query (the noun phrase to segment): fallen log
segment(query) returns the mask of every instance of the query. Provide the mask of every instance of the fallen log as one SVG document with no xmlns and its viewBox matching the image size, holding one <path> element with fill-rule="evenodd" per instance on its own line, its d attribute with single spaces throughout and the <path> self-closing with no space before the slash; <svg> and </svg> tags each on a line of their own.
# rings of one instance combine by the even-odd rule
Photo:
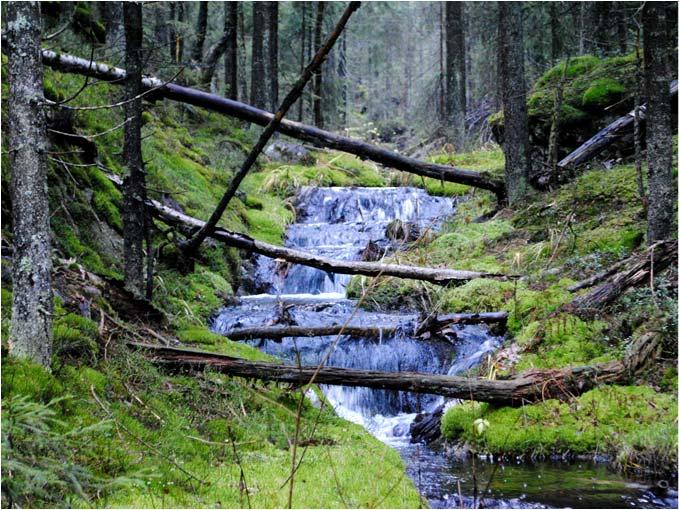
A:
<svg viewBox="0 0 679 510">
<path fill-rule="evenodd" d="M 140 350 L 153 362 L 171 369 L 183 371 L 202 371 L 207 368 L 214 371 L 240 377 L 275 381 L 303 385 L 308 384 L 313 377 L 315 383 L 322 384 L 404 391 L 445 396 L 451 398 L 470 399 L 502 405 L 518 406 L 524 404 L 553 398 L 567 400 L 602 384 L 627 383 L 633 374 L 648 362 L 648 356 L 658 351 L 659 335 L 652 332 L 641 336 L 632 346 L 632 352 L 622 361 L 613 361 L 587 366 L 547 370 L 528 370 L 511 379 L 499 380 L 409 372 L 387 372 L 329 367 L 299 366 L 252 361 L 209 352 L 130 342 L 126 345 L 133 349 Z"/>
<path fill-rule="evenodd" d="M 504 280 L 513 279 L 513 276 L 499 274 L 441 268 L 432 268 L 370 262 L 330 259 L 298 250 L 270 244 L 252 238 L 244 234 L 217 227 L 209 236 L 230 246 L 276 259 L 280 258 L 290 262 L 317 268 L 331 273 L 371 276 L 388 276 L 425 281 L 442 285 L 454 282 L 463 282 L 478 278 L 490 278 Z M 182 213 L 149 198 L 146 205 L 151 215 L 167 224 L 180 227 L 190 232 L 200 229 L 205 222 Z M 118 186 L 122 186 L 122 179 L 118 176 L 107 173 L 107 177 Z"/>
<path fill-rule="evenodd" d="M 235 329 L 224 333 L 225 336 L 234 341 L 254 339 L 267 339 L 279 341 L 283 338 L 296 337 L 316 337 L 341 335 L 351 337 L 357 337 L 380 338 L 384 335 L 392 335 L 396 333 L 397 328 L 392 326 L 388 327 L 364 326 L 351 326 L 334 325 L 330 326 L 311 327 L 299 326 L 270 326 Z"/>
<path fill-rule="evenodd" d="M 504 182 L 485 173 L 417 160 L 361 141 L 342 136 L 311 126 L 289 120 L 283 120 L 278 129 L 282 134 L 308 142 L 318 147 L 328 148 L 356 155 L 360 158 L 370 160 L 388 167 L 422 176 L 471 186 L 488 190 L 496 195 L 499 202 L 503 202 L 505 198 Z M 164 82 L 156 77 L 143 77 L 142 84 L 147 99 L 159 99 L 164 98 L 197 106 L 265 127 L 274 118 L 273 114 L 246 104 L 196 89 Z M 126 70 L 71 55 L 42 49 L 43 64 L 61 72 L 74 73 L 117 84 L 123 84 L 126 78 Z"/>
<path fill-rule="evenodd" d="M 420 336 L 427 332 L 434 332 L 439 331 L 445 327 L 451 325 L 495 324 L 506 324 L 508 316 L 507 312 L 502 311 L 498 312 L 474 313 L 456 313 L 437 316 L 429 316 L 422 320 L 415 329 L 415 335 Z"/>
<path fill-rule="evenodd" d="M 635 114 L 634 110 L 619 118 L 601 130 L 579 147 L 558 162 L 558 167 L 562 168 L 571 167 L 576 167 L 588 161 L 593 158 L 609 145 L 620 138 L 623 134 L 633 126 Z M 676 97 L 678 89 L 678 84 L 676 79 L 671 84 L 670 91 L 672 98 Z M 646 111 L 646 104 L 639 107 L 639 116 L 641 120 L 645 119 Z"/>
<path fill-rule="evenodd" d="M 604 307 L 612 303 L 624 292 L 631 287 L 645 283 L 671 265 L 677 265 L 677 241 L 660 241 L 651 246 L 639 256 L 630 257 L 624 269 L 609 276 L 599 285 L 589 292 L 575 298 L 567 307 L 575 313 L 584 317 L 594 316 Z"/>
</svg>

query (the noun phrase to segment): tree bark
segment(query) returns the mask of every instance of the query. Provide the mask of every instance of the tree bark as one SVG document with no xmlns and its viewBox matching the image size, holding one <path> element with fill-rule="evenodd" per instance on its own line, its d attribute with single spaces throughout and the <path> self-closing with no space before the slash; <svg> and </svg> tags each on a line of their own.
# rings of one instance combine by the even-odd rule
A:
<svg viewBox="0 0 679 510">
<path fill-rule="evenodd" d="M 601 130 L 579 147 L 558 162 L 558 166 L 562 168 L 570 167 L 574 168 L 590 160 L 600 153 L 601 151 L 612 143 L 618 140 L 631 129 L 634 123 L 635 111 L 632 111 L 616 120 Z M 669 95 L 673 98 L 676 97 L 678 88 L 676 79 L 668 86 Z M 647 103 L 638 107 L 638 113 L 639 119 L 644 120 L 647 114 Z M 647 130 L 651 129 L 647 125 Z"/>
<path fill-rule="evenodd" d="M 254 164 L 257 158 L 280 125 L 283 118 L 294 103 L 301 95 L 305 86 L 312 77 L 314 72 L 318 71 L 327 55 L 332 48 L 352 14 L 360 6 L 360 2 L 351 2 L 348 6 L 331 34 L 316 54 L 311 62 L 286 96 L 277 112 L 267 125 L 241 167 L 231 180 L 227 189 L 208 220 L 190 239 L 180 245 L 183 256 L 187 259 L 192 256 L 205 238 L 211 234 L 242 181 Z"/>
<path fill-rule="evenodd" d="M 341 335 L 349 337 L 357 337 L 380 338 L 384 335 L 392 335 L 396 333 L 397 327 L 361 326 L 350 326 L 335 325 L 331 326 L 314 327 L 296 326 L 281 326 L 257 327 L 238 329 L 224 332 L 225 336 L 234 341 L 254 339 L 267 339 L 279 341 L 283 338 L 294 337 L 311 337 L 334 336 Z"/>
<path fill-rule="evenodd" d="M 614 6 L 616 29 L 616 40 L 618 47 L 618 51 L 619 55 L 627 55 L 628 24 L 626 8 L 626 3 L 622 1 L 614 1 Z"/>
<path fill-rule="evenodd" d="M 176 57 L 177 37 L 176 18 L 177 2 L 173 1 L 169 3 L 169 11 L 168 34 L 169 39 L 170 61 L 172 63 L 177 63 Z"/>
<path fill-rule="evenodd" d="M 184 28 L 183 23 L 185 22 L 186 14 L 185 12 L 186 6 L 185 2 L 181 1 L 176 2 L 177 6 L 176 8 L 177 12 L 177 21 L 179 25 L 179 30 L 177 34 L 176 41 L 176 56 L 175 61 L 180 64 L 183 63 L 184 43 Z"/>
<path fill-rule="evenodd" d="M 445 95 L 446 113 L 446 125 L 449 131 L 451 140 L 459 152 L 464 145 L 466 108 L 466 62 L 464 20 L 464 2 L 446 2 L 446 35 L 445 39 L 446 47 L 446 91 Z"/>
<path fill-rule="evenodd" d="M 550 47 L 551 59 L 551 65 L 555 67 L 563 51 L 562 34 L 563 30 L 561 16 L 562 16 L 561 1 L 554 1 L 549 3 L 549 11 L 550 27 L 551 43 Z"/>
<path fill-rule="evenodd" d="M 591 291 L 574 299 L 567 307 L 579 315 L 585 317 L 590 317 L 601 313 L 602 309 L 612 303 L 629 288 L 646 282 L 668 267 L 677 263 L 677 241 L 658 241 L 639 256 L 629 258 L 624 265 L 625 268 L 611 275 L 604 276 L 604 281 Z M 573 289 L 583 288 L 588 285 L 573 285 Z"/>
<path fill-rule="evenodd" d="M 194 62 L 200 63 L 202 60 L 203 52 L 207 29 L 208 13 L 208 6 L 209 2 L 205 1 L 199 1 L 199 9 L 196 24 L 195 44 L 193 48 L 192 56 L 191 57 Z"/>
<path fill-rule="evenodd" d="M 525 371 L 510 379 L 500 380 L 409 372 L 387 372 L 326 367 L 284 365 L 266 362 L 249 361 L 209 352 L 128 342 L 128 347 L 144 352 L 153 362 L 175 370 L 201 371 L 209 367 L 211 370 L 235 376 L 304 385 L 309 383 L 363 387 L 440 395 L 450 398 L 471 399 L 501 405 L 518 406 L 528 403 L 552 399 L 568 400 L 602 384 L 627 383 L 634 373 L 644 367 L 657 351 L 659 343 L 659 334 L 647 333 L 636 340 L 627 356 L 623 360 L 569 368 Z"/>
<path fill-rule="evenodd" d="M 265 25 L 264 18 L 266 13 L 263 2 L 253 2 L 252 7 L 253 28 L 252 39 L 251 86 L 250 103 L 257 108 L 265 109 L 267 106 L 267 90 L 265 77 L 264 54 L 264 47 Z"/>
<path fill-rule="evenodd" d="M 319 128 L 324 128 L 324 123 L 322 105 L 323 96 L 322 75 L 322 70 L 320 67 L 315 74 L 313 87 L 314 91 L 313 105 L 314 119 L 314 125 Z M 321 47 L 324 11 L 326 2 L 320 0 L 317 4 L 317 8 L 314 32 L 314 50 L 317 54 Z"/>
<path fill-rule="evenodd" d="M 279 130 L 282 134 L 323 147 L 345 152 L 370 160 L 388 167 L 426 177 L 473 186 L 493 192 L 501 203 L 505 198 L 504 184 L 485 173 L 417 160 L 362 141 L 353 139 L 289 120 L 282 120 Z M 148 77 L 141 79 L 145 91 L 154 90 L 146 97 L 150 99 L 165 98 L 194 105 L 260 125 L 265 126 L 272 120 L 273 114 L 242 103 L 194 89 L 171 83 L 166 83 L 157 78 Z M 125 80 L 125 70 L 94 62 L 67 54 L 60 54 L 50 50 L 43 50 L 43 63 L 62 72 L 76 73 L 119 84 Z"/>
<path fill-rule="evenodd" d="M 677 193 L 672 176 L 672 108 L 669 90 L 671 78 L 671 54 L 677 42 L 669 39 L 666 2 L 646 2 L 643 9 L 644 63 L 646 94 L 648 103 L 646 132 L 648 173 L 648 223 L 647 242 L 650 244 L 658 240 L 676 237 L 676 213 Z"/>
<path fill-rule="evenodd" d="M 126 120 L 123 151 L 127 173 L 123 185 L 123 208 L 124 268 L 125 286 L 137 297 L 145 296 L 144 262 L 143 244 L 146 237 L 145 224 L 145 203 L 146 197 L 145 176 L 141 148 L 141 126 L 142 100 L 140 96 L 142 89 L 142 7 L 140 2 L 125 2 L 123 6 L 123 14 L 126 44 L 125 58 L 127 71 L 124 89 L 126 101 L 124 108 Z"/>
<path fill-rule="evenodd" d="M 301 28 L 300 61 L 300 74 L 302 73 L 306 63 L 306 44 L 307 30 L 306 19 L 307 1 L 301 1 Z M 298 109 L 297 122 L 303 122 L 304 104 L 304 96 L 303 94 L 298 103 Z"/>
<path fill-rule="evenodd" d="M 270 88 L 269 93 L 269 103 L 271 111 L 275 111 L 278 106 L 279 87 L 278 50 L 278 3 L 275 1 L 266 2 L 267 16 L 267 31 L 268 51 L 267 74 Z"/>
<path fill-rule="evenodd" d="M 505 183 L 508 201 L 512 205 L 527 195 L 530 172 L 530 149 L 528 133 L 528 120 L 526 100 L 526 89 L 524 69 L 524 50 L 522 20 L 522 2 L 498 2 L 499 13 L 498 22 L 499 34 L 498 51 L 499 61 L 498 72 L 501 84 L 504 117 L 505 135 L 503 150 L 505 157 Z"/>
<path fill-rule="evenodd" d="M 244 2 L 236 2 L 237 6 L 238 28 L 237 27 L 238 47 L 238 69 L 239 91 L 240 96 L 243 102 L 247 102 L 248 93 L 247 72 L 248 68 L 247 63 L 247 52 L 245 39 Z"/>
<path fill-rule="evenodd" d="M 44 109 L 43 72 L 40 47 L 42 22 L 39 2 L 8 2 L 7 7 L 7 22 L 9 94 L 8 100 L 9 136 L 9 154 L 11 174 L 12 230 L 13 253 L 12 274 L 13 287 L 9 350 L 13 355 L 30 359 L 46 367 L 50 367 L 52 348 L 52 313 L 53 307 L 51 278 L 52 262 L 50 244 L 49 206 L 47 188 L 47 157 L 48 145 Z"/>
<path fill-rule="evenodd" d="M 238 3 L 234 1 L 224 2 L 224 33 L 227 39 L 225 51 L 225 90 L 226 88 L 225 96 L 233 100 L 238 100 Z"/>
</svg>

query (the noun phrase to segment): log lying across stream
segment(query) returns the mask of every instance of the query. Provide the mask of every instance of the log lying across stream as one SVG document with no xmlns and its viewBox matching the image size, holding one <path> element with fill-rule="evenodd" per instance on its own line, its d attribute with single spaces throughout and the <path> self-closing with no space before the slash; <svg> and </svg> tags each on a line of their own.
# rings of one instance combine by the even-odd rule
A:
<svg viewBox="0 0 679 510">
<path fill-rule="evenodd" d="M 417 160 L 361 141 L 342 136 L 311 126 L 289 120 L 282 120 L 278 131 L 288 136 L 308 142 L 319 147 L 332 149 L 353 154 L 363 159 L 368 159 L 387 167 L 430 178 L 467 185 L 488 190 L 494 193 L 500 202 L 504 201 L 505 191 L 504 182 L 485 173 Z M 273 119 L 273 114 L 246 104 L 203 91 L 166 82 L 154 77 L 143 77 L 142 84 L 147 99 L 156 99 L 165 98 L 197 106 L 262 126 L 266 126 Z M 59 53 L 49 50 L 42 50 L 42 59 L 44 64 L 58 71 L 83 75 L 109 82 L 122 85 L 126 78 L 126 70 L 63 53 Z"/>
<path fill-rule="evenodd" d="M 415 335 L 419 336 L 427 332 L 434 332 L 439 331 L 447 326 L 452 325 L 492 324 L 506 324 L 508 317 L 508 312 L 500 311 L 502 312 L 466 313 L 457 313 L 427 317 L 419 323 L 415 330 Z"/>
<path fill-rule="evenodd" d="M 192 371 L 201 371 L 207 368 L 233 376 L 305 385 L 315 376 L 314 382 L 320 384 L 407 391 L 418 393 L 439 395 L 451 398 L 470 399 L 498 404 L 515 406 L 551 398 L 567 400 L 602 384 L 625 383 L 657 353 L 660 337 L 651 331 L 638 338 L 623 361 L 613 361 L 587 366 L 547 370 L 528 370 L 510 379 L 498 380 L 409 372 L 387 372 L 329 367 L 301 366 L 252 361 L 209 352 L 132 342 L 128 342 L 128 347 L 141 351 L 155 363 L 173 370 Z"/>
<path fill-rule="evenodd" d="M 234 341 L 257 339 L 281 340 L 282 338 L 297 337 L 315 337 L 343 335 L 353 337 L 381 338 L 383 335 L 388 336 L 396 333 L 398 327 L 358 326 L 352 326 L 333 325 L 329 326 L 310 327 L 302 326 L 265 326 L 237 329 L 225 332 L 224 335 Z"/>
<path fill-rule="evenodd" d="M 388 276 L 425 281 L 442 285 L 454 282 L 464 282 L 479 278 L 490 278 L 506 280 L 514 277 L 500 274 L 442 268 L 433 268 L 373 262 L 353 261 L 326 258 L 303 251 L 270 244 L 252 238 L 242 233 L 234 232 L 222 228 L 218 228 L 209 236 L 230 246 L 269 257 L 316 268 L 333 273 L 372 276 Z M 150 213 L 165 223 L 178 226 L 192 233 L 203 226 L 205 222 L 182 213 L 153 200 L 147 200 L 146 204 Z M 115 175 L 107 174 L 108 178 L 118 186 L 122 185 L 122 179 Z"/>
</svg>

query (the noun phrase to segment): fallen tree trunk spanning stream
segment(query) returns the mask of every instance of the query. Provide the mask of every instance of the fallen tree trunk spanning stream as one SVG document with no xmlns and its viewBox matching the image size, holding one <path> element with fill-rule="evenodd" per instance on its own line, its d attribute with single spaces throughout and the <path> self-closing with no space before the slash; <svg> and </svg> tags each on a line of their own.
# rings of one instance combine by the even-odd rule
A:
<svg viewBox="0 0 679 510">
<path fill-rule="evenodd" d="M 418 393 L 439 395 L 451 398 L 470 399 L 498 404 L 515 406 L 552 398 L 567 400 L 601 384 L 624 383 L 629 381 L 631 376 L 648 362 L 658 350 L 660 336 L 651 331 L 638 338 L 623 361 L 613 361 L 587 366 L 547 370 L 528 370 L 510 379 L 498 380 L 409 372 L 388 372 L 348 369 L 332 367 L 298 366 L 246 360 L 209 352 L 131 342 L 127 344 L 130 348 L 140 350 L 155 363 L 175 370 L 201 371 L 207 369 L 235 376 L 303 385 L 308 384 L 314 377 L 314 383 L 323 384 L 406 391 Z"/>
<path fill-rule="evenodd" d="M 256 253 L 272 258 L 313 267 L 333 273 L 372 276 L 388 276 L 425 281 L 442 285 L 454 282 L 464 282 L 479 278 L 491 278 L 505 280 L 513 278 L 512 276 L 490 273 L 442 268 L 433 268 L 373 262 L 349 261 L 327 258 L 298 250 L 270 244 L 252 238 L 244 234 L 230 231 L 222 228 L 216 228 L 209 236 L 233 247 Z M 190 232 L 200 229 L 205 222 L 182 213 L 153 200 L 147 200 L 146 204 L 150 213 L 165 223 L 182 227 Z M 123 182 L 118 176 L 107 174 L 111 181 L 120 186 Z"/>
<path fill-rule="evenodd" d="M 503 182 L 485 173 L 417 160 L 361 141 L 342 136 L 311 126 L 289 120 L 283 120 L 278 129 L 281 133 L 317 146 L 349 153 L 401 171 L 445 181 L 459 183 L 488 190 L 494 193 L 500 202 L 504 202 L 505 190 Z M 203 91 L 166 82 L 154 77 L 144 77 L 142 83 L 147 99 L 156 99 L 165 98 L 201 107 L 265 127 L 273 119 L 273 114 L 246 104 Z M 122 85 L 126 77 L 126 70 L 67 54 L 43 49 L 42 54 L 43 63 L 58 71 L 83 75 Z"/>
<path fill-rule="evenodd" d="M 254 339 L 267 339 L 280 341 L 282 338 L 297 337 L 317 337 L 342 335 L 352 337 L 357 337 L 380 338 L 384 335 L 392 335 L 396 333 L 397 327 L 392 326 L 388 327 L 368 326 L 351 326 L 334 325 L 330 326 L 309 327 L 303 326 L 267 326 L 236 329 L 224 332 L 225 336 L 234 341 Z"/>
</svg>

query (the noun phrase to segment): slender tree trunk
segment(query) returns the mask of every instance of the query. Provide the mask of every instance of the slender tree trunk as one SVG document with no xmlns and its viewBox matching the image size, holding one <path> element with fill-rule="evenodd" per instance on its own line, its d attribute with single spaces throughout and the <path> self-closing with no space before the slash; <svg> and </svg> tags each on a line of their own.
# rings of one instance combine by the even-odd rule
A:
<svg viewBox="0 0 679 510">
<path fill-rule="evenodd" d="M 444 2 L 439 2 L 439 77 L 438 84 L 439 100 L 438 104 L 439 108 L 439 117 L 443 125 L 445 124 L 446 110 L 446 90 L 444 64 L 445 55 L 444 51 L 445 29 Z"/>
<path fill-rule="evenodd" d="M 648 105 L 646 127 L 649 199 L 648 204 L 648 227 L 647 242 L 650 244 L 657 240 L 668 239 L 676 236 L 676 212 L 677 194 L 672 177 L 672 112 L 670 96 L 670 84 L 671 78 L 670 69 L 671 55 L 676 41 L 671 41 L 668 35 L 667 11 L 665 2 L 645 2 L 643 12 L 644 56 L 645 86 Z"/>
<path fill-rule="evenodd" d="M 52 314 L 53 306 L 51 280 L 52 262 L 50 244 L 49 206 L 47 191 L 47 155 L 48 145 L 44 112 L 43 73 L 41 58 L 41 15 L 39 2 L 9 2 L 7 6 L 8 72 L 9 80 L 9 153 L 11 172 L 11 185 L 13 248 L 12 278 L 13 282 L 12 311 L 9 345 L 10 353 L 16 356 L 28 358 L 49 368 L 52 352 Z"/>
<path fill-rule="evenodd" d="M 247 52 L 246 48 L 244 15 L 243 2 L 235 2 L 237 6 L 238 28 L 237 26 L 238 48 L 238 67 L 239 93 L 243 102 L 247 102 L 248 93 L 247 72 L 248 68 L 247 63 Z"/>
<path fill-rule="evenodd" d="M 276 1 L 267 2 L 268 12 L 267 18 L 268 22 L 267 36 L 268 44 L 268 70 L 270 91 L 269 92 L 270 111 L 275 111 L 278 107 L 279 82 L 278 75 L 278 18 L 279 14 L 278 5 Z"/>
<path fill-rule="evenodd" d="M 316 72 L 314 79 L 314 96 L 313 101 L 314 123 L 318 128 L 323 128 L 324 124 L 322 104 L 323 97 L 322 74 L 322 70 L 320 67 Z M 327 3 L 323 1 L 318 1 L 314 33 L 314 51 L 317 52 L 320 50 L 322 41 L 323 21 L 324 11 Z"/>
<path fill-rule="evenodd" d="M 505 138 L 503 146 L 505 157 L 505 182 L 508 200 L 512 204 L 523 198 L 528 191 L 528 181 L 530 174 L 530 150 L 528 134 L 528 118 L 527 114 L 522 21 L 522 2 L 498 2 L 499 16 L 498 20 L 499 34 L 498 47 L 499 61 L 498 72 L 500 79 L 504 116 L 504 128 Z"/>
<path fill-rule="evenodd" d="M 339 53 L 337 74 L 340 82 L 341 92 L 341 103 L 342 105 L 340 111 L 340 124 L 342 128 L 347 128 L 348 97 L 348 85 L 347 70 L 346 45 L 347 31 L 345 30 L 342 35 L 339 46 Z"/>
<path fill-rule="evenodd" d="M 451 138 L 458 150 L 464 147 L 466 102 L 465 39 L 464 32 L 464 13 L 463 2 L 446 2 L 446 124 Z"/>
<path fill-rule="evenodd" d="M 302 0 L 301 5 L 301 27 L 300 72 L 301 75 L 306 64 L 306 43 L 307 31 L 306 18 L 307 2 Z M 298 122 L 303 122 L 304 100 L 304 93 L 298 101 Z"/>
<path fill-rule="evenodd" d="M 224 2 L 224 31 L 227 41 L 225 53 L 225 85 L 226 91 L 225 96 L 234 100 L 238 100 L 238 2 L 232 1 Z"/>
<path fill-rule="evenodd" d="M 252 7 L 252 18 L 253 22 L 252 41 L 251 83 L 251 92 L 250 103 L 254 106 L 259 108 L 266 109 L 266 87 L 264 57 L 265 9 L 264 2 L 253 2 Z"/>
<path fill-rule="evenodd" d="M 184 42 L 184 30 L 183 23 L 185 22 L 186 16 L 185 10 L 186 8 L 185 2 L 179 1 L 177 4 L 177 21 L 179 25 L 179 29 L 176 40 L 176 62 L 181 63 L 183 62 Z"/>
<path fill-rule="evenodd" d="M 648 202 L 644 188 L 644 181 L 642 165 L 642 140 L 641 117 L 642 92 L 644 87 L 643 80 L 643 72 L 641 54 L 641 26 L 637 24 L 635 43 L 635 80 L 634 103 L 634 150 L 636 177 L 638 193 L 645 212 L 647 213 Z"/>
<path fill-rule="evenodd" d="M 196 26 L 195 43 L 191 57 L 194 62 L 201 62 L 202 58 L 203 52 L 207 29 L 208 13 L 208 6 L 209 2 L 205 1 L 201 1 L 199 4 L 199 8 Z"/>
<path fill-rule="evenodd" d="M 107 55 L 114 55 L 119 58 L 124 54 L 125 46 L 125 39 L 122 21 L 122 6 L 123 2 L 113 1 L 101 3 L 103 17 L 106 31 L 105 42 Z"/>
<path fill-rule="evenodd" d="M 550 33 L 551 31 L 551 44 L 550 48 L 551 54 L 551 65 L 555 67 L 562 53 L 562 34 L 563 30 L 561 16 L 562 16 L 561 7 L 561 2 L 557 1 L 549 2 Z"/>
<path fill-rule="evenodd" d="M 616 36 L 619 54 L 624 56 L 627 52 L 628 24 L 625 1 L 616 1 L 614 4 L 614 8 L 616 24 Z"/>
<path fill-rule="evenodd" d="M 140 2 L 124 2 L 123 13 L 126 42 L 126 54 L 125 54 L 127 77 L 125 84 L 125 97 L 127 102 L 124 107 L 126 121 L 123 151 L 127 170 L 123 186 L 123 197 L 124 203 L 123 214 L 124 262 L 125 286 L 138 297 L 145 296 L 144 263 L 143 245 L 145 238 L 145 206 L 146 194 L 141 145 L 141 123 L 142 101 L 139 96 L 142 90 L 141 78 L 142 68 L 142 8 Z"/>
<path fill-rule="evenodd" d="M 168 35 L 169 40 L 170 60 L 173 64 L 177 62 L 176 56 L 177 40 L 176 18 L 177 6 L 177 2 L 169 2 L 169 12 Z"/>
</svg>

